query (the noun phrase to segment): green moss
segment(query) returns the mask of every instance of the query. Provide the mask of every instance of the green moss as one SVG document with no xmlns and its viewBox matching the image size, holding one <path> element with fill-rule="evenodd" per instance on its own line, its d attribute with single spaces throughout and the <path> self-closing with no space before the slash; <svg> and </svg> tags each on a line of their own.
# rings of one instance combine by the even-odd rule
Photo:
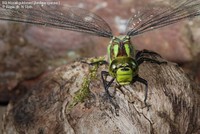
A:
<svg viewBox="0 0 200 134">
<path fill-rule="evenodd" d="M 76 94 L 74 96 L 71 103 L 70 102 L 67 109 L 70 110 L 76 105 L 81 102 L 84 102 L 85 99 L 89 97 L 90 93 L 90 91 L 89 86 L 92 80 L 96 78 L 97 74 L 97 71 L 99 67 L 99 62 L 100 62 L 105 59 L 102 57 L 98 58 L 91 59 L 91 63 L 95 63 L 94 62 L 97 64 L 93 64 L 89 69 L 89 74 L 88 76 L 84 78 L 81 88 L 81 89 L 74 93 Z"/>
</svg>

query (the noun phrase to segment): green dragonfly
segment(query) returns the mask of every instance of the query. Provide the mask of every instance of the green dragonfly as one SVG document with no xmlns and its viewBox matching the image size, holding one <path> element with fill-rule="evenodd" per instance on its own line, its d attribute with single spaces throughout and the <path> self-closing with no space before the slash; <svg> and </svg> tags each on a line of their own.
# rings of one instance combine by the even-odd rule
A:
<svg viewBox="0 0 200 134">
<path fill-rule="evenodd" d="M 139 67 L 144 61 L 158 63 L 156 64 L 161 64 L 162 62 L 143 56 L 147 53 L 151 53 L 155 54 L 154 52 L 146 51 L 136 51 L 130 39 L 134 36 L 156 29 L 175 23 L 188 18 L 192 18 L 200 15 L 200 0 L 171 0 L 168 6 L 151 6 L 147 7 L 143 10 L 133 15 L 129 20 L 126 30 L 126 35 L 113 36 L 112 31 L 109 25 L 102 18 L 95 14 L 87 10 L 75 7 L 68 7 L 57 5 L 43 5 L 45 6 L 39 5 L 35 6 L 31 9 L 19 8 L 21 7 L 9 9 L 2 3 L 0 5 L 0 20 L 10 21 L 44 26 L 80 32 L 103 37 L 112 39 L 111 40 L 108 46 L 108 53 L 109 61 L 101 61 L 101 64 L 108 64 L 110 70 L 101 72 L 101 76 L 106 93 L 111 97 L 108 89 L 115 80 L 120 86 L 131 84 L 137 81 L 145 85 L 145 94 L 144 101 L 145 105 L 147 105 L 146 101 L 148 92 L 148 83 L 144 78 L 139 77 L 138 73 Z M 105 80 L 109 76 L 113 78 L 109 81 Z M 96 63 L 90 63 L 91 65 Z"/>
</svg>

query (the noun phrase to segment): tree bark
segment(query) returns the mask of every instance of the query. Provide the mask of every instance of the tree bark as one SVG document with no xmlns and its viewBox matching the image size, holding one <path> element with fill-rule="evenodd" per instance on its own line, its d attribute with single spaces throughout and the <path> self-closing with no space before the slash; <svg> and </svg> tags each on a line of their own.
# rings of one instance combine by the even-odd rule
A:
<svg viewBox="0 0 200 134">
<path fill-rule="evenodd" d="M 105 93 L 100 74 L 101 70 L 107 70 L 106 66 L 100 66 L 97 71 L 95 69 L 88 65 L 80 62 L 74 62 L 74 63 L 60 67 L 55 70 L 47 76 L 24 97 L 14 103 L 10 104 L 4 119 L 3 133 L 10 134 L 30 134 L 34 133 L 43 134 L 76 134 L 146 134 L 200 134 L 200 88 L 189 79 L 182 69 L 177 66 L 176 64 L 168 62 L 167 64 L 143 63 L 139 69 L 139 76 L 148 81 L 149 88 L 147 102 L 150 106 L 149 109 L 145 106 L 143 100 L 144 100 L 145 86 L 137 82 L 120 88 L 115 81 L 109 89 L 113 97 L 111 102 Z M 159 60 L 164 60 L 160 58 Z"/>
</svg>

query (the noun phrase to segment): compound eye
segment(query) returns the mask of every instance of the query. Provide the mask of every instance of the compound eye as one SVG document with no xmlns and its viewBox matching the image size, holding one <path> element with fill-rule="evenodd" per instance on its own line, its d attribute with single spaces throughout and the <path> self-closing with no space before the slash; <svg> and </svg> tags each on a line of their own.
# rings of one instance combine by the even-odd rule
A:
<svg viewBox="0 0 200 134">
<path fill-rule="evenodd" d="M 116 70 L 117 68 L 118 67 L 114 64 L 111 66 L 112 70 Z"/>
<path fill-rule="evenodd" d="M 136 66 L 135 62 L 131 62 L 132 67 L 135 67 Z"/>
<path fill-rule="evenodd" d="M 131 66 L 133 70 L 136 70 L 137 68 L 137 66 L 135 62 L 131 62 Z"/>
</svg>

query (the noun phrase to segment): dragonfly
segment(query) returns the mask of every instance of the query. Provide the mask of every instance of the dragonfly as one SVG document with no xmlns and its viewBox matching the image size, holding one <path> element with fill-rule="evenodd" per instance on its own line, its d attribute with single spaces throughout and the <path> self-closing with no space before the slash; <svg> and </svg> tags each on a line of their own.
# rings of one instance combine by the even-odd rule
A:
<svg viewBox="0 0 200 134">
<path fill-rule="evenodd" d="M 7 8 L 2 2 L 0 5 L 0 21 L 9 21 L 44 26 L 73 31 L 94 35 L 111 39 L 107 48 L 108 60 L 102 61 L 100 63 L 108 65 L 108 71 L 101 71 L 101 76 L 103 83 L 104 88 L 106 93 L 111 97 L 109 90 L 110 87 L 115 80 L 121 86 L 132 84 L 135 82 L 139 82 L 145 85 L 145 93 L 144 102 L 147 107 L 148 83 L 145 79 L 140 77 L 138 73 L 140 65 L 144 62 L 150 62 L 160 64 L 164 63 L 152 58 L 146 57 L 144 55 L 149 53 L 156 54 L 156 53 L 147 50 L 137 51 L 131 41 L 131 38 L 137 35 L 163 27 L 180 21 L 186 19 L 190 19 L 200 15 L 200 0 L 169 0 L 169 4 L 164 6 L 149 6 L 131 16 L 127 24 L 126 33 L 125 35 L 114 36 L 112 31 L 108 23 L 102 18 L 94 13 L 87 10 L 81 8 L 75 7 L 56 5 L 39 5 L 35 6 L 31 9 L 19 8 Z M 107 81 L 108 75 L 113 79 Z M 96 63 L 91 63 L 92 65 Z"/>
</svg>

